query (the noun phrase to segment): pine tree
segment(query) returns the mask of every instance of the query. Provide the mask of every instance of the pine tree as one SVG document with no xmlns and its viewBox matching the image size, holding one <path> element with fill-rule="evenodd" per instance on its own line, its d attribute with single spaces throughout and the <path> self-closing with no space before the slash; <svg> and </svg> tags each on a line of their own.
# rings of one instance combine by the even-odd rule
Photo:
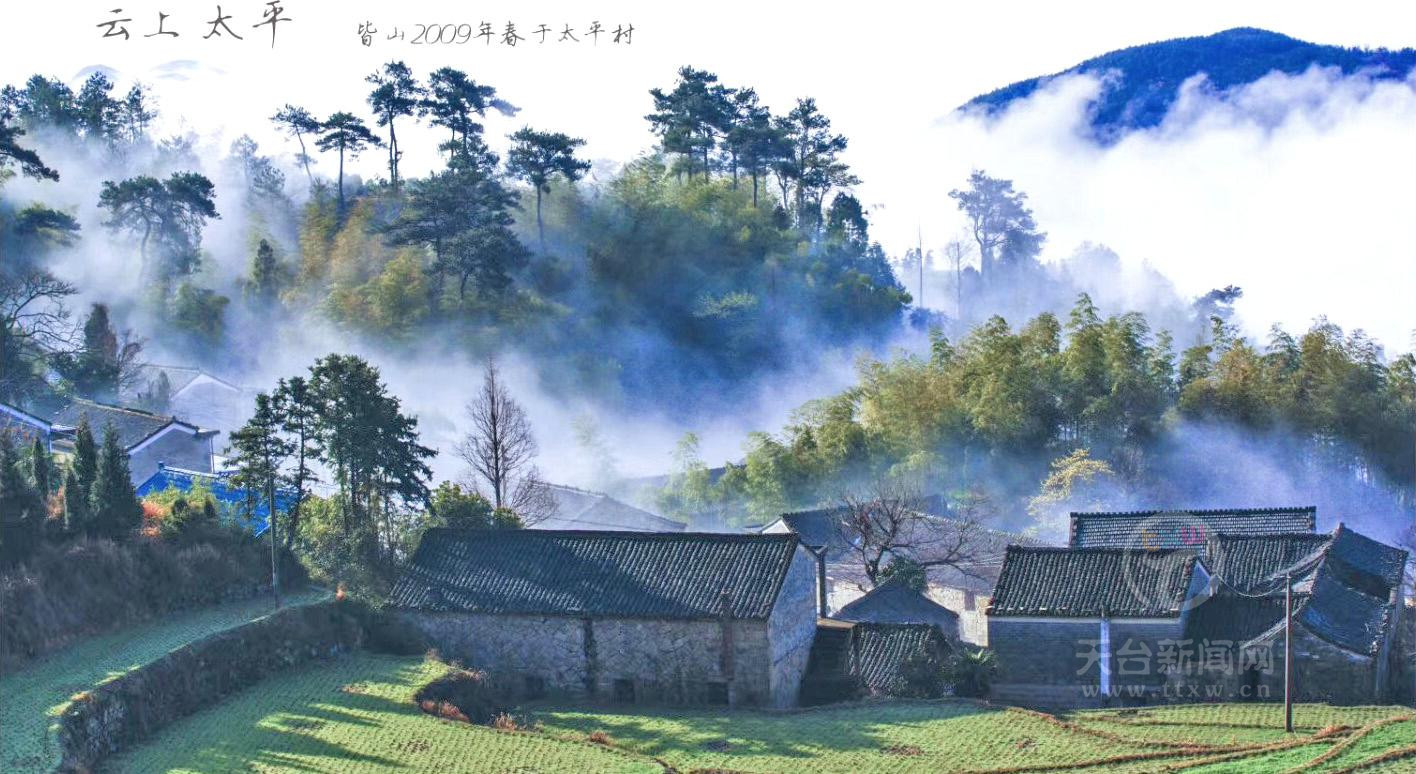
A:
<svg viewBox="0 0 1416 774">
<path fill-rule="evenodd" d="M 96 444 L 87 415 L 83 415 L 76 431 L 75 453 L 72 471 L 77 476 L 77 484 L 86 502 L 97 473 L 98 454 Z"/>
<path fill-rule="evenodd" d="M 6 433 L 0 433 L 0 553 L 7 563 L 17 563 L 28 557 L 37 543 L 45 514 L 41 498 L 26 476 L 11 436 Z"/>
<path fill-rule="evenodd" d="M 251 263 L 249 288 L 251 300 L 262 305 L 272 304 L 278 297 L 279 287 L 279 266 L 274 249 L 268 240 L 261 239 Z"/>
<path fill-rule="evenodd" d="M 31 445 L 28 463 L 31 482 L 41 497 L 46 500 L 53 493 L 55 481 L 53 462 L 49 452 L 40 438 L 36 437 Z"/>
<path fill-rule="evenodd" d="M 255 413 L 245 425 L 231 434 L 231 447 L 228 451 L 237 470 L 234 482 L 252 492 L 260 492 L 268 507 L 268 531 L 271 543 L 271 571 L 272 589 L 278 596 L 280 592 L 277 555 L 278 544 L 276 494 L 282 467 L 294 450 L 293 445 L 281 436 L 281 420 L 275 403 L 267 393 L 259 393 L 256 397 Z"/>
<path fill-rule="evenodd" d="M 106 430 L 99 456 L 96 476 L 90 494 L 91 521 L 99 534 L 118 538 L 141 525 L 142 513 L 131 479 L 127 455 L 118 442 L 116 433 L 111 427 Z"/>
<path fill-rule="evenodd" d="M 64 534 L 73 535 L 89 531 L 91 527 L 90 512 L 87 493 L 75 471 L 71 468 L 66 475 L 63 483 L 64 503 L 63 524 Z"/>
</svg>

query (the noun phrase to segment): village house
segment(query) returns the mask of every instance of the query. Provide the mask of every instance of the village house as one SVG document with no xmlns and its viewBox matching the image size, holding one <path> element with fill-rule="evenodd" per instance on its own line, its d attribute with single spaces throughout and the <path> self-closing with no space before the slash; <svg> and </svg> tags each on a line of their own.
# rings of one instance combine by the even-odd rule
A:
<svg viewBox="0 0 1416 774">
<path fill-rule="evenodd" d="M 912 524 L 938 533 L 931 538 L 920 540 L 919 559 L 930 560 L 931 544 L 944 550 L 959 543 L 958 531 L 967 530 L 966 538 L 968 558 L 954 566 L 942 565 L 928 568 L 925 596 L 958 616 L 958 638 L 979 647 L 988 645 L 988 623 L 985 613 L 1009 544 L 1033 545 L 1037 542 L 1021 536 L 927 513 Z M 841 527 L 842 508 L 830 507 L 787 513 L 759 529 L 764 534 L 792 533 L 798 535 L 802 543 L 824 559 L 822 570 L 824 581 L 823 615 L 840 610 L 866 593 L 872 586 L 859 556 L 852 551 L 851 538 Z M 925 500 L 940 507 L 935 499 Z"/>
<path fill-rule="evenodd" d="M 389 612 L 423 634 L 442 656 L 485 671 L 505 691 L 524 698 L 554 695 L 672 703 L 788 707 L 796 705 L 817 623 L 816 561 L 793 535 L 765 535 L 612 531 L 476 530 L 440 528 L 428 530 L 390 596 Z"/>
<path fill-rule="evenodd" d="M 201 427 L 224 434 L 238 429 L 249 413 L 251 400 L 242 387 L 200 368 L 185 366 L 148 364 L 141 367 L 136 385 L 125 391 L 121 398 L 124 404 L 150 407 L 158 413 L 175 415 Z"/>
<path fill-rule="evenodd" d="M 128 455 L 131 479 L 135 487 L 150 479 L 163 463 L 189 470 L 206 473 L 213 472 L 214 442 L 215 432 L 169 416 L 85 400 L 74 400 L 54 415 L 51 421 L 56 428 L 62 428 L 66 434 L 66 439 L 55 444 L 55 450 L 67 453 L 73 452 L 72 432 L 86 418 L 97 441 L 101 443 L 106 430 L 111 427 L 117 435 L 118 443 Z"/>
<path fill-rule="evenodd" d="M 543 484 L 554 504 L 551 514 L 529 525 L 532 529 L 553 530 L 614 530 L 656 532 L 683 532 L 687 526 L 683 523 L 664 518 L 630 505 L 605 494 L 557 484 Z"/>
<path fill-rule="evenodd" d="M 66 428 L 58 427 L 46 420 L 9 404 L 0 403 L 0 433 L 9 433 L 17 443 L 28 445 L 38 438 L 47 450 L 53 451 L 54 441 L 68 439 L 72 434 Z"/>
<path fill-rule="evenodd" d="M 933 626 L 948 638 L 957 640 L 959 636 L 959 615 L 925 596 L 897 578 L 890 578 L 837 611 L 830 617 L 843 621 L 868 624 L 901 624 Z"/>
<path fill-rule="evenodd" d="M 1067 707 L 1174 700 L 1265 700 L 1283 696 L 1284 596 L 1292 585 L 1296 687 L 1300 700 L 1340 703 L 1381 703 L 1391 699 L 1403 603 L 1401 581 L 1407 554 L 1340 525 L 1330 534 L 1316 534 L 1313 508 L 1073 514 L 1071 548 L 1010 547 L 988 614 L 991 645 L 998 657 L 1000 675 L 994 686 L 995 699 L 1035 706 Z"/>
</svg>

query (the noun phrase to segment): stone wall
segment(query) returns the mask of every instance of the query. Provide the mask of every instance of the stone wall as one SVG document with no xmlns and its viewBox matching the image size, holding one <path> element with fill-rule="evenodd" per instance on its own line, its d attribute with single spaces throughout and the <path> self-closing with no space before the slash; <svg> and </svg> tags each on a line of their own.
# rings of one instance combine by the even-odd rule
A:
<svg viewBox="0 0 1416 774">
<path fill-rule="evenodd" d="M 936 583 L 930 583 L 926 590 L 926 596 L 933 601 L 956 613 L 959 617 L 959 630 L 957 635 L 960 640 L 983 648 L 988 645 L 988 619 L 985 613 L 992 597 L 961 588 L 944 586 Z"/>
<path fill-rule="evenodd" d="M 1097 693 L 1100 686 L 1100 621 L 1096 619 L 1055 619 L 992 617 L 989 622 L 989 643 L 998 660 L 998 673 L 993 684 L 993 699 L 1003 702 L 1057 708 L 1096 706 L 1102 703 Z M 1137 690 L 1158 690 L 1167 682 L 1153 660 L 1161 640 L 1179 640 L 1183 637 L 1181 620 L 1171 621 L 1131 621 L 1116 618 L 1111 621 L 1111 685 L 1114 690 L 1138 686 Z M 1151 653 L 1148 667 L 1141 669 L 1142 653 Z"/>
<path fill-rule="evenodd" d="M 1388 701 L 1377 667 L 1378 660 L 1341 649 L 1313 635 L 1300 625 L 1294 625 L 1295 651 L 1295 684 L 1297 700 L 1304 702 L 1318 702 L 1343 705 L 1379 704 Z M 1270 684 L 1274 686 L 1273 696 L 1275 700 L 1283 700 L 1283 667 L 1284 649 L 1283 638 L 1278 637 L 1273 647 L 1274 669 Z"/>
<path fill-rule="evenodd" d="M 485 671 L 498 689 L 515 698 L 535 698 L 542 689 L 548 695 L 615 700 L 630 685 L 634 701 L 696 704 L 723 701 L 731 705 L 762 706 L 773 702 L 770 674 L 771 652 L 767 622 L 735 620 L 685 620 L 445 613 L 399 610 L 390 613 L 420 631 L 446 660 L 456 661 L 467 667 Z"/>
<path fill-rule="evenodd" d="M 804 548 L 798 547 L 779 593 L 767 626 L 771 659 L 769 680 L 770 704 L 779 708 L 796 706 L 815 633 L 818 614 L 818 561 Z"/>
<path fill-rule="evenodd" d="M 288 608 L 236 628 L 201 639 L 75 696 L 62 710 L 57 724 L 62 773 L 91 771 L 104 758 L 149 737 L 162 728 L 272 674 L 315 659 L 329 658 L 357 648 L 363 642 L 364 628 L 358 615 L 341 602 Z"/>
</svg>

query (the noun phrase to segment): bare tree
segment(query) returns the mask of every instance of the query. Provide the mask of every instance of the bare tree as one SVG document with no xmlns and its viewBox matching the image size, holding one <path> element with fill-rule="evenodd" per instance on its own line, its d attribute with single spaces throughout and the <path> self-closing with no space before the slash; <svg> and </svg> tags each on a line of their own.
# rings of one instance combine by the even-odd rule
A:
<svg viewBox="0 0 1416 774">
<path fill-rule="evenodd" d="M 494 507 L 514 510 L 526 525 L 542 519 L 554 512 L 555 503 L 532 463 L 538 450 L 530 424 L 523 408 L 511 395 L 501 378 L 496 362 L 489 360 L 481 389 L 465 409 L 472 427 L 457 447 L 457 452 L 488 490 Z"/>
<path fill-rule="evenodd" d="M 862 492 L 847 492 L 839 497 L 837 531 L 841 543 L 854 562 L 858 562 L 871 586 L 879 585 L 892 561 L 905 561 L 927 572 L 931 568 L 948 567 L 970 577 L 981 578 L 982 542 L 981 509 L 967 508 L 955 518 L 942 518 L 926 513 L 924 499 L 915 485 L 888 479 L 878 479 Z"/>
<path fill-rule="evenodd" d="M 949 242 L 944 249 L 944 253 L 953 270 L 956 300 L 955 314 L 956 318 L 962 321 L 964 317 L 962 285 L 962 273 L 964 261 L 969 251 L 968 247 L 963 241 L 955 239 Z"/>
<path fill-rule="evenodd" d="M 46 271 L 36 269 L 16 273 L 0 272 L 0 400 L 15 401 L 23 391 L 28 369 L 34 367 L 33 358 L 42 358 L 72 348 L 74 331 L 64 300 L 77 292 L 73 286 L 54 277 Z"/>
</svg>

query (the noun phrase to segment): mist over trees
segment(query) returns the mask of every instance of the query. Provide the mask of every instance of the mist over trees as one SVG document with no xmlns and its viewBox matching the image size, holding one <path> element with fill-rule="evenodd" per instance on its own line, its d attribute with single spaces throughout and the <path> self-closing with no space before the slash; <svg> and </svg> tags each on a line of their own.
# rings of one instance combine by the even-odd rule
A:
<svg viewBox="0 0 1416 774">
<path fill-rule="evenodd" d="M 1105 316 L 1082 294 L 1065 320 L 1046 312 L 1016 327 L 996 316 L 955 343 L 935 330 L 930 353 L 862 362 L 857 385 L 840 394 L 806 403 L 780 433 L 754 433 L 741 462 L 729 462 L 717 481 L 708 485 L 696 457 L 681 465 L 660 502 L 688 517 L 725 514 L 729 522 L 760 523 L 782 512 L 834 501 L 841 488 L 905 478 L 958 504 L 983 499 L 996 514 L 992 524 L 1062 540 L 1067 510 L 1135 508 L 1157 503 L 1183 507 L 1228 507 L 1273 504 L 1273 498 L 1295 497 L 1291 482 L 1306 481 L 1301 497 L 1318 497 L 1336 516 L 1395 539 L 1409 522 L 1414 494 L 1398 484 L 1416 477 L 1410 429 L 1416 425 L 1416 358 L 1407 353 L 1385 363 L 1376 344 L 1360 332 L 1347 333 L 1323 320 L 1298 337 L 1276 328 L 1265 344 L 1255 344 L 1217 316 L 1208 339 L 1177 353 L 1167 332 L 1153 330 L 1139 311 Z"/>
<path fill-rule="evenodd" d="M 802 405 L 786 429 L 754 434 L 719 477 L 687 443 L 664 507 L 678 515 L 726 523 L 767 518 L 784 509 L 832 501 L 842 484 L 909 472 L 958 502 L 986 500 L 996 512 L 1039 528 L 1068 501 L 1145 502 L 1188 495 L 1232 506 L 1197 450 L 1238 440 L 1293 470 L 1334 471 L 1373 490 L 1411 477 L 1412 357 L 1389 357 L 1371 340 L 1322 321 L 1305 333 L 1249 342 L 1235 329 L 1231 314 L 1243 291 L 1216 276 L 1212 292 L 1186 299 L 1154 272 L 1120 283 L 1122 259 L 1102 245 L 1083 245 L 1069 258 L 1043 263 L 1047 229 L 1011 180 L 985 169 L 957 182 L 945 220 L 965 223 L 937 257 L 923 245 L 893 260 L 878 243 L 848 155 L 853 141 L 833 128 L 828 106 L 804 95 L 784 105 L 765 105 L 755 89 L 688 66 L 645 95 L 644 119 L 658 146 L 615 169 L 592 164 L 575 127 L 510 126 L 517 109 L 498 89 L 449 66 L 424 74 L 392 61 L 367 76 L 367 103 L 344 105 L 321 119 L 288 93 L 266 120 L 285 137 L 294 187 L 275 152 L 242 135 L 215 164 L 197 136 L 154 137 L 154 102 L 140 84 L 121 96 L 101 73 L 74 87 L 43 75 L 0 91 L 0 186 L 20 176 L 25 192 L 82 186 L 79 208 L 19 198 L 0 187 L 0 400 L 30 407 L 124 392 L 125 372 L 147 352 L 160 351 L 228 373 L 262 365 L 284 334 L 317 322 L 370 347 L 478 363 L 510 351 L 535 363 L 540 388 L 553 395 L 589 396 L 603 405 L 668 412 L 688 426 L 737 413 L 778 379 L 819 367 L 824 354 L 913 346 L 914 354 L 866 359 L 852 389 Z M 296 506 L 285 543 L 309 536 L 384 564 L 405 549 L 396 520 L 446 507 L 488 525 L 507 491 L 477 503 L 469 490 L 431 486 L 411 416 L 368 363 L 340 355 L 272 389 L 268 426 L 296 445 L 286 465 L 308 507 Z M 97 250 L 142 278 L 138 292 L 68 283 L 67 269 Z M 408 175 L 401 164 L 412 142 L 436 151 L 438 169 Z M 386 178 L 362 179 L 345 162 L 378 149 Z M 403 451 L 391 457 L 365 458 L 370 437 Z M 322 465 L 338 498 L 309 494 Z M 491 149 L 491 133 L 509 137 L 505 159 Z M 70 506 L 81 520 L 87 497 Z"/>
</svg>

